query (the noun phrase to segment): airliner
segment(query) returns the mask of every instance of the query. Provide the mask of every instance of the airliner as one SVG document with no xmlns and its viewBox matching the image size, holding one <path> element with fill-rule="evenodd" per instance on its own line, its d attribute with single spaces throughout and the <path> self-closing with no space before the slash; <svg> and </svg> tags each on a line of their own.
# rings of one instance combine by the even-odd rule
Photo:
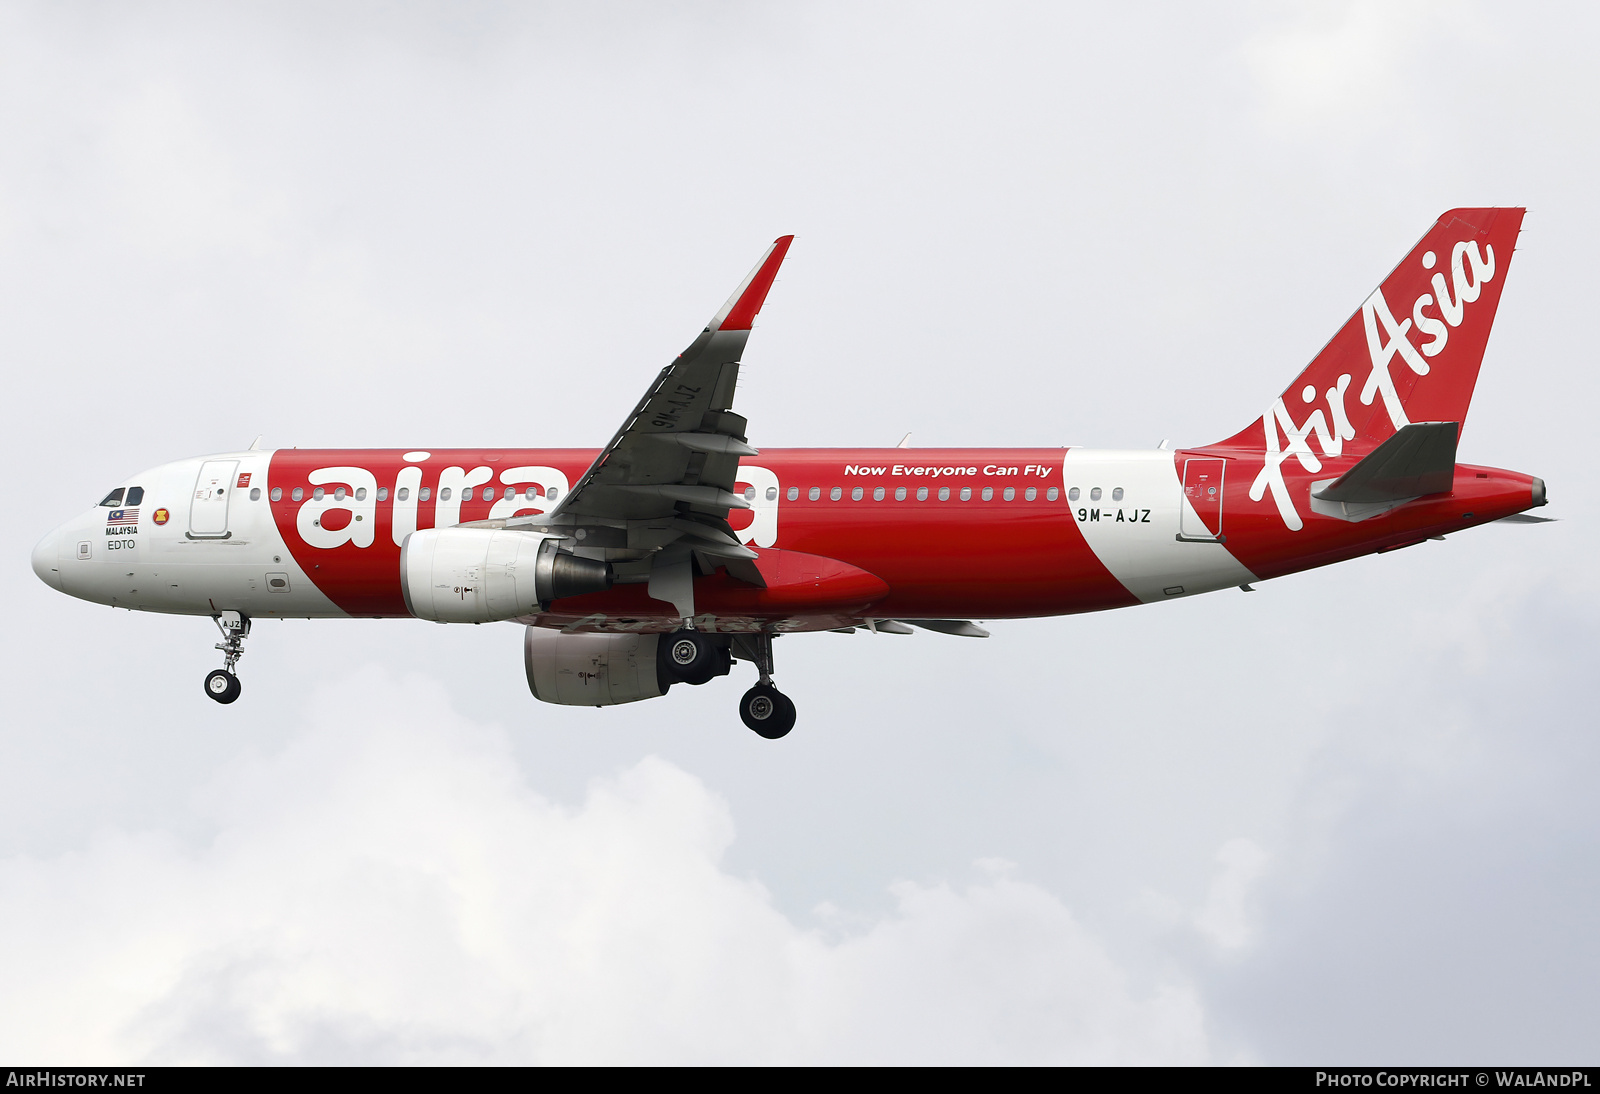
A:
<svg viewBox="0 0 1600 1094">
<path fill-rule="evenodd" d="M 773 685 L 775 638 L 818 630 L 987 637 L 976 621 L 1064 615 L 1179 599 L 1421 543 L 1492 521 L 1542 522 L 1525 511 L 1547 504 L 1543 480 L 1516 471 L 1456 463 L 1457 446 L 1524 214 L 1521 208 L 1467 208 L 1444 213 L 1283 393 L 1229 438 L 1196 448 L 756 449 L 734 400 L 745 343 L 794 237 L 780 237 L 683 353 L 661 371 L 603 449 L 249 449 L 171 462 L 123 479 L 94 507 L 45 535 L 31 554 L 35 574 L 62 593 L 115 608 L 211 617 L 220 631 L 223 666 L 205 677 L 205 694 L 224 705 L 240 697 L 237 665 L 253 620 L 269 618 L 412 618 L 444 624 L 520 623 L 529 690 L 544 702 L 596 707 L 661 697 L 675 684 L 702 685 L 747 661 L 758 677 L 739 702 L 742 721 L 763 738 L 782 738 L 795 724 L 795 704 Z"/>
</svg>

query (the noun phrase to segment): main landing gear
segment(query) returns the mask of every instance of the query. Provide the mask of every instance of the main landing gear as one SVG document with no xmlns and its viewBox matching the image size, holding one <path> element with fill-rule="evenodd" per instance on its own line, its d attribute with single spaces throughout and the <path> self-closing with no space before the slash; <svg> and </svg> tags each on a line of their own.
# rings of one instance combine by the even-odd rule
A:
<svg viewBox="0 0 1600 1094">
<path fill-rule="evenodd" d="M 731 667 L 731 656 L 726 642 L 719 643 L 704 632 L 686 629 L 665 636 L 657 646 L 658 671 L 666 681 L 700 685 L 719 675 L 726 675 Z"/>
<path fill-rule="evenodd" d="M 767 631 L 754 634 L 736 635 L 733 639 L 734 652 L 741 658 L 755 663 L 759 673 L 759 682 L 740 699 L 740 716 L 746 726 L 763 738 L 780 739 L 795 726 L 796 708 L 791 700 L 772 685 L 771 676 L 773 670 L 772 637 Z"/>
<path fill-rule="evenodd" d="M 213 617 L 223 636 L 223 641 L 214 647 L 224 653 L 224 668 L 213 671 L 206 676 L 204 687 L 208 697 L 221 704 L 230 704 L 239 698 L 242 688 L 234 670 L 243 653 L 243 639 L 248 635 L 250 628 L 250 617 L 236 611 L 224 611 Z"/>
<path fill-rule="evenodd" d="M 703 684 L 717 676 L 729 674 L 733 658 L 752 662 L 759 671 L 759 682 L 744 695 L 740 702 L 740 716 L 746 726 L 764 738 L 777 739 L 786 735 L 795 725 L 796 713 L 794 703 L 772 685 L 771 675 L 773 670 L 772 635 L 766 631 L 750 634 L 718 635 L 686 628 L 662 637 L 657 646 L 658 675 L 664 689 L 672 683 Z"/>
<path fill-rule="evenodd" d="M 792 729 L 796 719 L 796 709 L 792 701 L 770 684 L 758 683 L 744 694 L 740 702 L 740 716 L 748 728 L 766 739 L 777 739 L 783 737 Z"/>
</svg>

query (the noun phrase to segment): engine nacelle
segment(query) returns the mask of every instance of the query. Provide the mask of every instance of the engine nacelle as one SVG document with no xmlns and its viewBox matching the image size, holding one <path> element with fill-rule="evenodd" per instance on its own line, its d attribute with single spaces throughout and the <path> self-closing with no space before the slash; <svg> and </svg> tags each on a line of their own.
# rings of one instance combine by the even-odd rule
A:
<svg viewBox="0 0 1600 1094">
<path fill-rule="evenodd" d="M 579 557 L 558 548 L 559 538 L 540 533 L 498 529 L 452 527 L 420 530 L 407 536 L 401 548 L 401 585 L 407 609 L 414 617 L 439 622 L 482 623 L 535 614 L 552 599 L 607 590 L 612 582 L 612 570 L 607 562 Z"/>
<path fill-rule="evenodd" d="M 663 695 L 670 683 L 664 686 L 658 669 L 658 647 L 661 637 L 656 634 L 618 633 L 567 633 L 528 625 L 525 637 L 525 668 L 531 693 L 541 701 L 565 705 L 603 706 L 631 702 Z"/>
</svg>

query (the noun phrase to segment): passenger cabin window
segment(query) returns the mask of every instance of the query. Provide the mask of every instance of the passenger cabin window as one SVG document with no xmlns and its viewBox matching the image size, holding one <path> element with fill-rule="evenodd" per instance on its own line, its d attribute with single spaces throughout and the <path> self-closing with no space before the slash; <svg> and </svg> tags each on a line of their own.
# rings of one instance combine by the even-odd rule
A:
<svg viewBox="0 0 1600 1094">
<path fill-rule="evenodd" d="M 283 492 L 281 487 L 275 487 L 271 489 L 269 496 L 271 501 L 276 502 L 281 501 Z"/>
<path fill-rule="evenodd" d="M 431 488 L 427 487 L 422 487 L 419 491 L 419 500 L 425 502 L 431 499 Z M 448 494 L 448 490 L 446 490 L 445 495 L 447 498 Z"/>
<path fill-rule="evenodd" d="M 1056 501 L 1059 496 L 1058 488 L 1052 487 L 1047 490 L 1046 496 L 1048 501 Z"/>
<path fill-rule="evenodd" d="M 314 488 L 312 495 L 313 500 L 322 500 L 325 495 L 324 489 L 321 486 Z"/>
<path fill-rule="evenodd" d="M 873 501 L 880 501 L 884 500 L 885 494 L 885 488 L 881 487 L 875 487 L 873 494 Z"/>
<path fill-rule="evenodd" d="M 855 501 L 862 501 L 864 493 L 863 487 L 857 487 L 853 488 L 851 498 Z"/>
<path fill-rule="evenodd" d="M 962 487 L 960 493 L 960 500 L 967 501 L 971 499 L 972 495 L 972 489 L 969 487 Z"/>
<path fill-rule="evenodd" d="M 815 501 L 819 500 L 821 493 L 820 487 L 810 487 L 808 494 L 808 499 L 811 501 Z"/>
<path fill-rule="evenodd" d="M 251 501 L 259 501 L 261 497 L 261 490 L 255 487 L 251 488 L 249 497 Z"/>
<path fill-rule="evenodd" d="M 297 502 L 301 501 L 304 495 L 303 488 L 297 487 L 292 489 L 291 500 Z"/>
<path fill-rule="evenodd" d="M 410 493 L 409 487 L 400 487 L 397 492 L 397 500 L 402 501 L 408 501 Z"/>
<path fill-rule="evenodd" d="M 1102 491 L 1100 487 L 1091 488 L 1090 495 L 1090 501 L 1099 501 L 1102 497 Z"/>
<path fill-rule="evenodd" d="M 377 493 L 376 500 L 379 502 L 384 502 L 388 500 L 389 492 L 387 487 L 379 487 Z"/>
<path fill-rule="evenodd" d="M 950 496 L 950 487 L 940 487 L 938 494 L 938 500 L 943 501 L 949 500 Z"/>
<path fill-rule="evenodd" d="M 515 498 L 517 493 L 516 488 L 508 486 L 506 488 L 503 496 L 505 500 L 511 500 Z"/>
<path fill-rule="evenodd" d="M 1037 496 L 1037 489 L 1033 487 L 1028 487 L 1025 492 L 1025 500 L 1030 501 L 1036 500 Z"/>
<path fill-rule="evenodd" d="M 837 501 L 842 498 L 842 487 L 833 487 L 830 491 L 830 500 Z"/>
<path fill-rule="evenodd" d="M 1124 497 L 1124 491 L 1122 487 L 1113 488 L 1112 495 L 1112 501 L 1122 501 Z"/>
<path fill-rule="evenodd" d="M 984 487 L 982 491 L 982 500 L 987 501 L 992 500 L 993 496 L 993 487 Z"/>
<path fill-rule="evenodd" d="M 748 501 L 754 501 L 757 493 L 755 486 L 747 486 L 743 493 L 743 497 Z"/>
<path fill-rule="evenodd" d="M 777 500 L 778 494 L 778 489 L 775 487 L 768 487 L 765 492 L 766 500 L 771 501 Z"/>
<path fill-rule="evenodd" d="M 125 501 L 125 505 L 132 507 L 141 505 L 144 497 L 144 491 L 142 487 L 136 486 L 128 489 Z"/>
<path fill-rule="evenodd" d="M 463 501 L 469 501 L 473 500 L 474 494 L 474 488 L 470 486 L 462 488 L 461 497 Z M 447 499 L 448 497 L 447 491 L 441 495 Z"/>
<path fill-rule="evenodd" d="M 897 487 L 895 493 L 895 500 L 902 501 L 906 499 L 907 495 L 907 488 L 903 487 Z"/>
<path fill-rule="evenodd" d="M 559 488 L 552 486 L 546 490 L 546 500 L 557 500 L 559 493 Z"/>
<path fill-rule="evenodd" d="M 124 493 L 124 488 L 117 488 L 107 495 L 100 505 L 107 507 L 115 507 L 122 504 Z"/>
<path fill-rule="evenodd" d="M 1003 494 L 1003 499 L 1006 501 L 1012 501 L 1015 497 L 1015 488 L 1009 487 L 1005 487 Z"/>
<path fill-rule="evenodd" d="M 928 499 L 929 491 L 928 487 L 919 487 L 917 491 L 917 500 L 924 501 Z"/>
<path fill-rule="evenodd" d="M 355 497 L 357 501 L 365 501 L 367 492 L 365 487 L 358 487 L 355 492 Z"/>
<path fill-rule="evenodd" d="M 439 495 L 441 501 L 450 501 L 452 494 L 451 488 L 442 488 Z"/>
<path fill-rule="evenodd" d="M 1070 501 L 1076 502 L 1080 497 L 1080 490 L 1077 486 L 1070 488 L 1068 495 L 1069 502 Z M 1033 495 L 1030 492 L 1030 501 Z"/>
<path fill-rule="evenodd" d="M 800 492 L 798 487 L 790 487 L 787 491 L 787 499 L 790 501 L 798 500 L 799 494 Z"/>
<path fill-rule="evenodd" d="M 335 500 L 341 501 L 344 500 L 347 495 L 346 487 L 341 486 L 335 487 L 334 496 Z"/>
</svg>

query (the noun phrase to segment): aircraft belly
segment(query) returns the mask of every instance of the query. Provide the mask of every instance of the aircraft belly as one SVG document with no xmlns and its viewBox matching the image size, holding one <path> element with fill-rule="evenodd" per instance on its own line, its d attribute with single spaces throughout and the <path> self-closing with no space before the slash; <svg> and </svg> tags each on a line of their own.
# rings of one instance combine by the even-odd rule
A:
<svg viewBox="0 0 1600 1094">
<path fill-rule="evenodd" d="M 847 524 L 826 510 L 798 511 L 786 522 L 782 546 L 839 559 L 883 578 L 891 592 L 871 609 L 874 616 L 1007 618 L 1102 610 L 1135 602 L 1072 531 L 1064 509 L 1041 502 L 1038 509 L 1027 513 L 986 511 L 975 516 L 956 508 L 854 516 Z"/>
</svg>

